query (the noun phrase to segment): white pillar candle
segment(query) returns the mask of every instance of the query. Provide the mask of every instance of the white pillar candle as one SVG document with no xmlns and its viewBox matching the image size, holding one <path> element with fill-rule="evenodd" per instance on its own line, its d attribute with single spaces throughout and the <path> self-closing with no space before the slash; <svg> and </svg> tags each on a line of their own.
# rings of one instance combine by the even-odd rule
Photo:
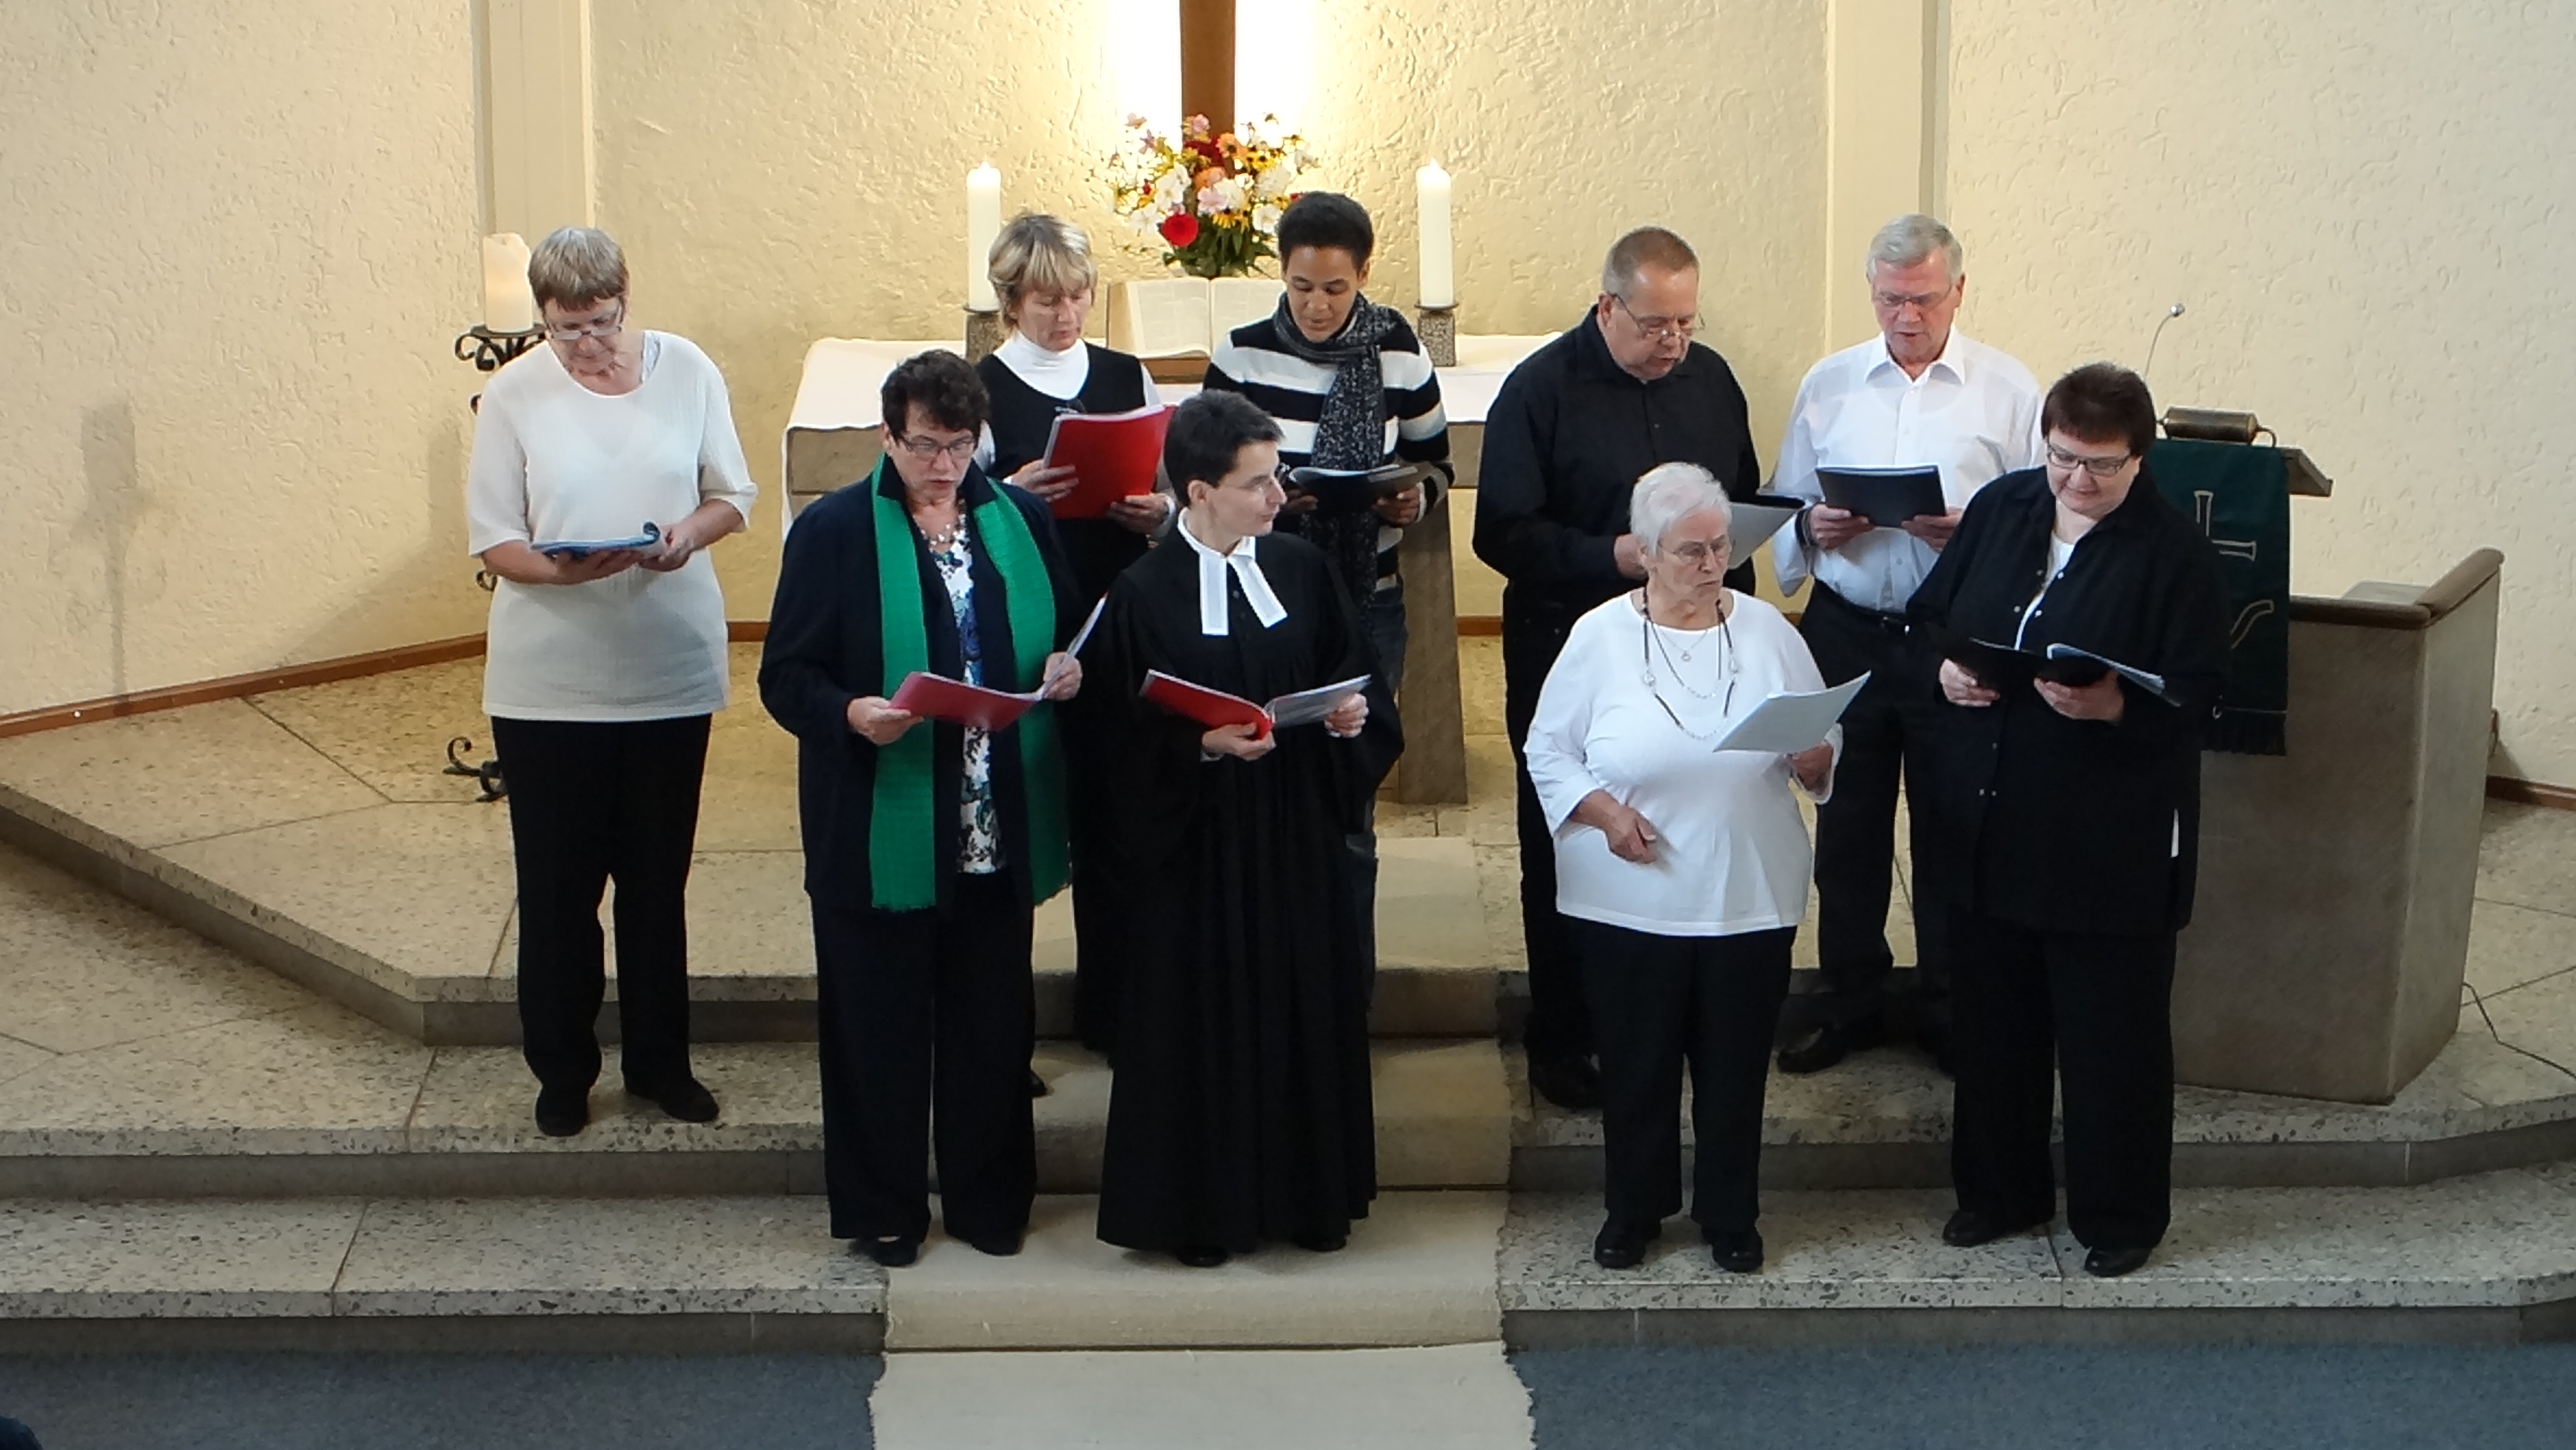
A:
<svg viewBox="0 0 2576 1450">
<path fill-rule="evenodd" d="M 985 313 L 998 310 L 998 299 L 989 279 L 989 255 L 1001 227 L 1001 174 L 987 162 L 971 171 L 967 180 L 965 266 L 967 309 Z"/>
<path fill-rule="evenodd" d="M 482 238 L 484 326 L 494 333 L 526 331 L 535 325 L 535 306 L 528 276 L 530 249 L 519 233 L 502 233 Z"/>
<path fill-rule="evenodd" d="M 1434 160 L 1417 172 L 1420 260 L 1420 305 L 1429 308 L 1446 308 L 1455 306 L 1454 265 L 1450 175 Z"/>
</svg>

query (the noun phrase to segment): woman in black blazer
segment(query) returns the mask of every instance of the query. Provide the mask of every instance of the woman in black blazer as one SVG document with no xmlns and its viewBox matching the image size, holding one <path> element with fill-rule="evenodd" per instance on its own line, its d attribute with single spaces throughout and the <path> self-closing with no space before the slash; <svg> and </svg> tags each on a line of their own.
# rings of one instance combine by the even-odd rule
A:
<svg viewBox="0 0 2576 1450">
<path fill-rule="evenodd" d="M 1946 1242 L 1966 1248 L 2048 1224 L 2056 1208 L 2050 1149 L 2053 1057 L 2063 1098 L 2068 1223 L 2094 1276 L 2113 1277 L 2141 1266 L 2168 1226 L 2173 1088 L 2169 1009 L 2177 932 L 2189 919 L 2196 866 L 2200 736 L 2226 672 L 2229 644 L 2218 558 L 2199 528 L 2165 503 L 2144 466 L 2156 419 L 2145 382 L 2125 369 L 2099 362 L 2060 378 L 2043 403 L 2046 465 L 2001 477 L 1980 492 L 1910 608 L 1915 622 L 1957 654 L 1960 636 L 2037 653 L 2062 642 L 2163 678 L 2160 693 L 2110 671 L 2081 686 L 1943 661 L 1939 677 L 1948 702 L 1937 787 L 1949 801 L 1973 879 L 1958 965 L 1953 1170 L 1959 1206 L 1943 1230 Z"/>
<path fill-rule="evenodd" d="M 1034 1132 L 1024 1074 L 1033 1042 L 1032 909 L 1063 886 L 1067 869 L 1064 770 L 1053 705 L 1080 688 L 1080 665 L 1061 650 L 1081 617 L 1045 505 L 970 462 L 988 406 L 984 387 L 961 356 L 932 350 L 901 363 L 884 383 L 885 453 L 874 474 L 808 506 L 788 535 L 759 676 L 763 705 L 799 742 L 800 820 L 816 950 L 826 1185 L 833 1233 L 889 1267 L 912 1262 L 928 1229 L 928 1147 L 935 1110 L 942 1211 L 948 1233 L 992 1255 L 1019 1251 L 1034 1192 Z M 998 731 L 927 720 L 890 702 L 914 670 L 1013 692 L 1043 691 L 1044 701 Z"/>
</svg>

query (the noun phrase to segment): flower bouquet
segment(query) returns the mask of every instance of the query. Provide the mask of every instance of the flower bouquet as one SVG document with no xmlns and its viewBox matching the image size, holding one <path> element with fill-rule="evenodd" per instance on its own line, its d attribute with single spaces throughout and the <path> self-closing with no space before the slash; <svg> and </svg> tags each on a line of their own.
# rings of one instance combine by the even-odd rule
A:
<svg viewBox="0 0 2576 1450">
<path fill-rule="evenodd" d="M 1212 133 L 1206 116 L 1189 116 L 1177 142 L 1155 133 L 1144 117 L 1129 116 L 1130 144 L 1114 156 L 1113 207 L 1143 234 L 1159 237 L 1167 249 L 1162 260 L 1197 278 L 1248 276 L 1258 260 L 1276 255 L 1272 243 L 1281 211 L 1296 197 L 1301 172 L 1313 163 L 1299 135 L 1272 136 L 1279 123 L 1274 115 L 1231 132 Z"/>
</svg>

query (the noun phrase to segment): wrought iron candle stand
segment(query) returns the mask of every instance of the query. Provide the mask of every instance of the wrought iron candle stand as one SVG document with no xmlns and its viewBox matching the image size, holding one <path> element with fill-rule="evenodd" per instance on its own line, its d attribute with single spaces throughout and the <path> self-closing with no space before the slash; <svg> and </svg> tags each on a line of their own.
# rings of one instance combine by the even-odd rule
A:
<svg viewBox="0 0 2576 1450">
<path fill-rule="evenodd" d="M 543 327 L 497 332 L 480 323 L 455 338 L 454 355 L 459 361 L 470 362 L 481 374 L 492 374 L 531 349 L 546 337 Z M 506 798 L 506 784 L 497 758 L 475 765 L 459 753 L 474 749 L 468 737 L 459 736 L 449 740 L 443 774 L 473 779 L 479 787 L 478 802 L 489 803 Z M 488 571 L 477 569 L 474 580 L 486 593 L 494 589 L 497 581 Z M 479 413 L 480 392 L 469 399 L 469 408 Z"/>
</svg>

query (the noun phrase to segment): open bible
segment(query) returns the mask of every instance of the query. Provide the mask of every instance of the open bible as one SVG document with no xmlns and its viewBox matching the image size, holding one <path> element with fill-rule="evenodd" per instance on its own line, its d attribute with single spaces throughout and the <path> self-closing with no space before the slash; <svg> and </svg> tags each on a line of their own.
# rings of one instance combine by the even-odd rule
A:
<svg viewBox="0 0 2576 1450">
<path fill-rule="evenodd" d="M 1258 277 L 1208 279 L 1185 277 L 1121 282 L 1110 288 L 1108 346 L 1147 359 L 1195 354 L 1212 355 L 1218 342 L 1237 326 L 1271 316 L 1282 293 L 1277 280 Z"/>
</svg>

